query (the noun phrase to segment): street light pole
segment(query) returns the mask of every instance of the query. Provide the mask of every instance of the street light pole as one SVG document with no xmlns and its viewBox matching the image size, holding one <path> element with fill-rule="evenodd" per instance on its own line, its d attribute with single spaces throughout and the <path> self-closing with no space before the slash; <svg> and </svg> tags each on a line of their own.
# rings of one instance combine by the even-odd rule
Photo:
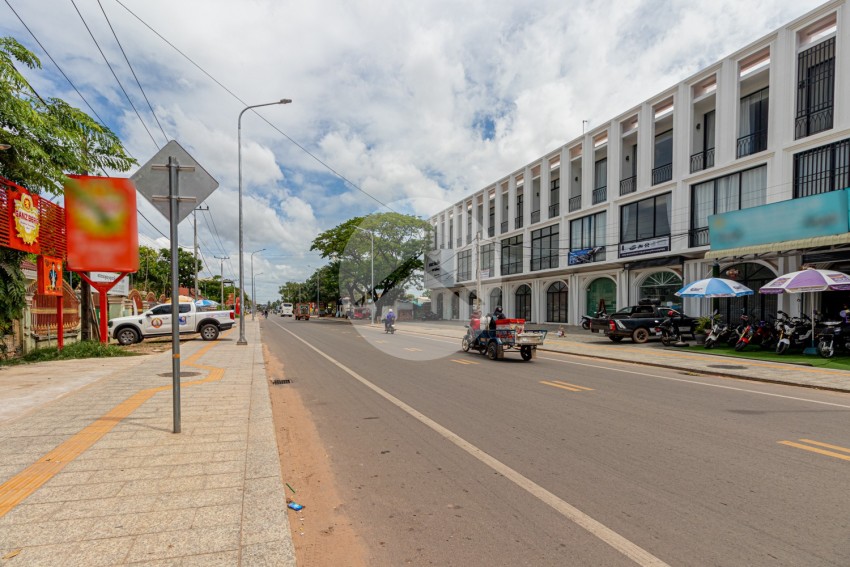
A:
<svg viewBox="0 0 850 567">
<path fill-rule="evenodd" d="M 244 262 L 243 239 L 243 218 L 242 195 L 242 174 L 241 141 L 241 120 L 243 115 L 247 110 L 265 106 L 292 103 L 291 99 L 281 99 L 274 102 L 248 106 L 241 111 L 238 117 L 238 205 L 239 227 L 239 271 L 240 293 L 240 309 L 241 309 L 239 326 L 240 335 L 236 345 L 247 345 L 247 341 L 245 337 L 244 299 Z"/>
<path fill-rule="evenodd" d="M 267 249 L 259 249 L 261 250 L 254 251 L 250 253 L 251 262 L 252 292 L 252 320 L 256 319 L 255 318 L 256 306 L 256 297 L 254 285 L 253 254 L 261 252 Z M 244 304 L 242 308 L 244 312 Z"/>
<path fill-rule="evenodd" d="M 223 261 L 230 258 L 227 256 L 221 257 L 213 256 L 217 259 L 220 259 L 221 273 L 221 277 L 220 281 L 221 285 L 221 306 L 224 307 L 224 289 L 223 266 Z"/>
<path fill-rule="evenodd" d="M 371 287 L 370 296 L 372 296 L 374 292 L 374 234 L 372 231 L 356 226 L 354 227 L 357 229 L 366 232 L 370 235 L 371 249 L 370 257 L 371 263 Z M 375 321 L 375 306 L 374 301 L 371 309 L 370 307 L 370 314 L 371 324 L 374 325 Z"/>
</svg>

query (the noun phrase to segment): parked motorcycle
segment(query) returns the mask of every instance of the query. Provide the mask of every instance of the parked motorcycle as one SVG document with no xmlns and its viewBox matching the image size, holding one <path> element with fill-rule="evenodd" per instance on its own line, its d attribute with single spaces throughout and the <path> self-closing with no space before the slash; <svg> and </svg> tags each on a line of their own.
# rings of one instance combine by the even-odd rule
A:
<svg viewBox="0 0 850 567">
<path fill-rule="evenodd" d="M 775 349 L 776 354 L 784 354 L 790 347 L 790 339 L 794 332 L 795 325 L 791 317 L 786 313 L 780 310 L 779 309 L 775 325 L 777 336 L 777 341 Z"/>
<path fill-rule="evenodd" d="M 817 348 L 818 354 L 824 358 L 832 358 L 839 349 L 845 352 L 850 352 L 850 327 L 841 321 L 830 321 L 823 323 L 824 327 L 820 332 L 818 337 Z"/>
<path fill-rule="evenodd" d="M 719 319 L 718 313 L 716 310 L 712 317 L 712 325 L 709 333 L 704 342 L 704 346 L 707 350 L 713 348 L 718 342 L 727 340 L 728 337 L 731 332 L 729 325 Z"/>
<path fill-rule="evenodd" d="M 745 349 L 750 343 L 753 338 L 755 331 L 755 327 L 747 314 L 743 314 L 741 318 L 742 323 L 739 327 L 739 331 L 737 341 L 735 342 L 734 349 L 739 352 Z"/>
<path fill-rule="evenodd" d="M 664 346 L 669 346 L 674 343 L 684 343 L 680 328 L 676 324 L 676 319 L 682 318 L 682 313 L 672 309 L 667 312 L 667 317 L 656 328 L 656 332 L 661 332 L 661 341 Z"/>
<path fill-rule="evenodd" d="M 581 315 L 581 325 L 582 329 L 586 330 L 590 330 L 592 317 L 585 315 Z M 602 311 L 598 311 L 594 314 L 594 318 L 607 318 L 607 312 Z"/>
</svg>

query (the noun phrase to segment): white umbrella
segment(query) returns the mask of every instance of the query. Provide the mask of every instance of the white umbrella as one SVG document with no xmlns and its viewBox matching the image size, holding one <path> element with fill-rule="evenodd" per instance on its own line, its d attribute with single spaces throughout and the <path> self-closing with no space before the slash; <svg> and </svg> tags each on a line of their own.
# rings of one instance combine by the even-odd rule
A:
<svg viewBox="0 0 850 567">
<path fill-rule="evenodd" d="M 759 289 L 759 293 L 768 294 L 795 293 L 802 293 L 828 291 L 850 290 L 850 275 L 833 270 L 823 270 L 811 268 L 782 275 L 776 278 Z M 814 304 L 812 300 L 812 349 L 814 349 Z"/>
<path fill-rule="evenodd" d="M 676 296 L 687 297 L 723 298 L 737 297 L 754 294 L 753 290 L 735 281 L 722 278 L 707 278 L 702 280 L 689 283 L 675 293 Z"/>
</svg>

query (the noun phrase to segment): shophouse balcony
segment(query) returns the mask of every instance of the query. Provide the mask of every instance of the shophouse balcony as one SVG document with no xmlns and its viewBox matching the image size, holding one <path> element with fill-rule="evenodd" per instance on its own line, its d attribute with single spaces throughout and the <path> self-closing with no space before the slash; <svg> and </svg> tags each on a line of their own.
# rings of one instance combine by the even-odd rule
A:
<svg viewBox="0 0 850 567">
<path fill-rule="evenodd" d="M 493 237 L 495 233 L 495 227 L 491 225 L 491 226 L 488 227 L 488 237 Z"/>
<path fill-rule="evenodd" d="M 620 185 L 620 196 L 635 192 L 637 188 L 637 177 L 636 175 L 621 180 Z"/>
<path fill-rule="evenodd" d="M 592 197 L 592 203 L 593 205 L 605 202 L 607 199 L 607 186 L 602 186 L 604 187 L 599 187 L 593 190 Z"/>
<path fill-rule="evenodd" d="M 708 227 L 703 227 L 689 230 L 689 246 L 693 248 L 694 247 L 706 246 L 710 244 L 709 237 L 709 232 Z"/>
<path fill-rule="evenodd" d="M 569 198 L 569 212 L 573 212 L 579 210 L 581 207 L 581 195 Z"/>
<path fill-rule="evenodd" d="M 540 210 L 536 210 L 538 211 L 532 211 L 531 214 L 531 222 L 532 224 L 536 223 L 540 221 Z"/>
<path fill-rule="evenodd" d="M 559 203 L 556 203 L 549 206 L 549 218 L 553 218 L 559 216 Z"/>
<path fill-rule="evenodd" d="M 508 221 L 502 221 L 501 224 L 500 229 L 500 233 L 506 233 L 508 230 Z"/>
<path fill-rule="evenodd" d="M 654 185 L 668 181 L 672 180 L 672 175 L 673 171 L 672 162 L 655 168 L 652 171 L 652 184 Z"/>
<path fill-rule="evenodd" d="M 523 227 L 523 217 L 518 215 L 515 219 L 514 228 L 518 229 Z"/>
<path fill-rule="evenodd" d="M 753 133 L 749 135 L 738 138 L 737 143 L 737 148 L 736 157 L 739 158 L 754 154 L 758 152 L 763 151 L 767 148 L 767 128 Z"/>
<path fill-rule="evenodd" d="M 690 156 L 690 172 L 692 173 L 713 167 L 715 159 L 715 151 L 713 147 L 702 152 L 699 152 Z"/>
</svg>

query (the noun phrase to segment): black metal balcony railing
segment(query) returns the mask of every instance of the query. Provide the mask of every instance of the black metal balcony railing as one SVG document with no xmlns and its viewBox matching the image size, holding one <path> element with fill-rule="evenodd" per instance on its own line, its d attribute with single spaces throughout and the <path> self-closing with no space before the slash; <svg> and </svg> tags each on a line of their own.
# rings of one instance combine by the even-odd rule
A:
<svg viewBox="0 0 850 567">
<path fill-rule="evenodd" d="M 515 219 L 514 228 L 518 229 L 523 227 L 523 217 L 518 215 Z"/>
<path fill-rule="evenodd" d="M 488 237 L 493 237 L 495 233 L 495 227 L 492 225 L 488 227 Z"/>
<path fill-rule="evenodd" d="M 569 198 L 569 212 L 573 212 L 579 210 L 581 207 L 581 195 Z"/>
<path fill-rule="evenodd" d="M 754 154 L 758 152 L 763 151 L 767 148 L 767 137 L 768 131 L 765 129 L 753 133 L 749 135 L 738 138 L 737 143 L 737 150 L 736 157 L 739 158 Z"/>
<path fill-rule="evenodd" d="M 620 195 L 624 195 L 632 193 L 636 191 L 637 187 L 637 183 L 636 182 L 637 178 L 636 175 L 621 180 L 620 185 Z"/>
<path fill-rule="evenodd" d="M 532 224 L 536 223 L 540 221 L 540 210 L 536 210 L 531 212 L 531 222 Z"/>
<path fill-rule="evenodd" d="M 549 206 L 549 218 L 553 218 L 559 216 L 559 203 L 554 203 Z"/>
<path fill-rule="evenodd" d="M 709 245 L 709 232 L 708 227 L 700 227 L 702 228 L 691 229 L 689 232 L 689 247 L 696 247 L 705 246 Z"/>
<path fill-rule="evenodd" d="M 508 221 L 502 221 L 501 223 L 500 230 L 501 228 L 500 233 L 506 233 L 508 230 Z"/>
<path fill-rule="evenodd" d="M 605 202 L 607 199 L 607 186 L 602 186 L 604 187 L 599 187 L 593 190 L 592 197 L 592 203 L 593 205 Z"/>
<path fill-rule="evenodd" d="M 668 181 L 672 179 L 673 166 L 672 163 L 670 163 L 654 168 L 652 171 L 652 185 L 654 185 Z"/>
<path fill-rule="evenodd" d="M 715 152 L 714 147 L 701 152 L 691 155 L 690 160 L 690 172 L 692 173 L 713 167 L 715 159 Z"/>
</svg>

